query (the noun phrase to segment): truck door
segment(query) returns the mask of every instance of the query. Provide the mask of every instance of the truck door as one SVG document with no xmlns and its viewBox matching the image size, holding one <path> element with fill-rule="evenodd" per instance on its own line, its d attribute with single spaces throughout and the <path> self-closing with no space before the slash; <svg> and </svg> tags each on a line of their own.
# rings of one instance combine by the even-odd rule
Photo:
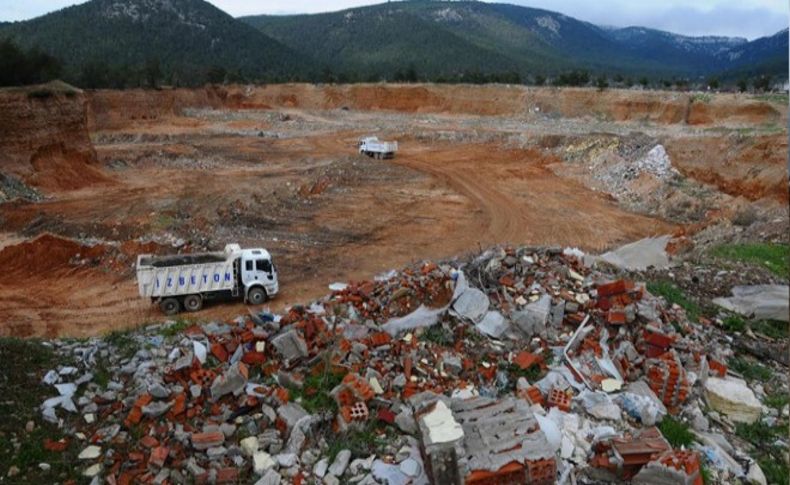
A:
<svg viewBox="0 0 790 485">
<path fill-rule="evenodd" d="M 257 273 L 255 269 L 255 261 L 253 257 L 248 257 L 246 256 L 242 258 L 241 266 L 242 264 L 241 280 L 244 288 L 248 288 L 251 284 L 255 283 L 258 278 Z"/>
<path fill-rule="evenodd" d="M 274 274 L 275 271 L 273 265 L 269 259 L 261 258 L 257 258 L 255 262 L 256 275 L 259 276 L 259 281 L 266 283 L 273 281 L 275 277 Z"/>
</svg>

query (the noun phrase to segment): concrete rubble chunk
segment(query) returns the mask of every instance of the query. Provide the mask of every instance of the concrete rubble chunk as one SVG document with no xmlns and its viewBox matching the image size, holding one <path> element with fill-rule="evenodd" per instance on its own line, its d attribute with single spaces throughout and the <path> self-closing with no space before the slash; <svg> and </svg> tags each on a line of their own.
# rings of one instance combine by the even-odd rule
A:
<svg viewBox="0 0 790 485">
<path fill-rule="evenodd" d="M 351 450 L 344 449 L 339 452 L 330 466 L 329 465 L 328 473 L 336 477 L 341 477 L 345 472 L 350 460 L 351 456 Z"/>
<path fill-rule="evenodd" d="M 527 305 L 523 309 L 512 314 L 511 318 L 515 325 L 525 336 L 530 337 L 537 335 L 545 335 L 546 326 L 551 313 L 552 303 L 552 298 L 548 295 L 542 295 L 538 300 Z"/>
<path fill-rule="evenodd" d="M 247 383 L 247 379 L 239 367 L 245 364 L 238 363 L 233 365 L 223 374 L 217 376 L 211 385 L 211 396 L 214 401 L 227 394 L 232 394 L 237 395 L 242 392 Z"/>
<path fill-rule="evenodd" d="M 297 403 L 290 402 L 277 408 L 277 414 L 285 423 L 288 430 L 293 429 L 301 420 L 309 415 L 305 409 Z"/>
<path fill-rule="evenodd" d="M 269 469 L 259 480 L 255 482 L 255 485 L 280 485 L 282 479 L 280 474 L 274 469 Z"/>
<path fill-rule="evenodd" d="M 728 416 L 732 421 L 744 423 L 754 423 L 759 419 L 762 411 L 762 405 L 753 392 L 742 380 L 731 378 L 724 379 L 710 376 L 705 383 L 705 396 L 711 408 Z"/>
<path fill-rule="evenodd" d="M 305 340 L 299 335 L 297 331 L 292 329 L 275 337 L 271 342 L 281 356 L 288 361 L 294 361 L 308 356 L 308 349 Z"/>
<path fill-rule="evenodd" d="M 489 311 L 476 326 L 479 331 L 493 338 L 499 338 L 509 329 L 509 325 L 501 313 L 497 311 Z"/>
<path fill-rule="evenodd" d="M 600 259 L 618 268 L 627 270 L 636 271 L 645 270 L 650 267 L 657 269 L 663 269 L 669 267 L 670 263 L 666 248 L 667 244 L 670 240 L 672 236 L 662 236 L 658 237 L 648 237 L 632 243 L 627 244 L 616 249 L 603 254 Z"/>
<path fill-rule="evenodd" d="M 489 300 L 486 294 L 475 288 L 468 288 L 456 299 L 452 306 L 452 310 L 459 316 L 475 323 L 479 322 L 487 312 L 489 307 Z"/>
<path fill-rule="evenodd" d="M 736 286 L 732 288 L 732 297 L 713 298 L 713 303 L 721 307 L 749 318 L 762 319 L 767 319 L 786 322 L 790 321 L 790 285 L 754 285 L 752 286 Z"/>
</svg>

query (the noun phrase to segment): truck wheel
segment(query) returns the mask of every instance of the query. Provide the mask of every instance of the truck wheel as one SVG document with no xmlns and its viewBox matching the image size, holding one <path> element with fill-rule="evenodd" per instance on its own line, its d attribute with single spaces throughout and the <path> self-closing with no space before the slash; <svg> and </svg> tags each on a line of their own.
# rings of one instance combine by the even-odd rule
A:
<svg viewBox="0 0 790 485">
<path fill-rule="evenodd" d="M 259 287 L 255 287 L 250 290 L 247 297 L 250 304 L 257 305 L 263 304 L 266 301 L 267 297 L 266 293 L 264 289 Z"/>
<path fill-rule="evenodd" d="M 173 315 L 177 314 L 180 310 L 180 305 L 177 299 L 172 297 L 164 299 L 160 303 L 160 308 L 163 313 L 167 315 Z"/>
<path fill-rule="evenodd" d="M 203 300 L 201 295 L 189 295 L 184 298 L 183 305 L 186 310 L 190 312 L 194 312 L 198 311 L 202 308 L 202 304 Z"/>
</svg>

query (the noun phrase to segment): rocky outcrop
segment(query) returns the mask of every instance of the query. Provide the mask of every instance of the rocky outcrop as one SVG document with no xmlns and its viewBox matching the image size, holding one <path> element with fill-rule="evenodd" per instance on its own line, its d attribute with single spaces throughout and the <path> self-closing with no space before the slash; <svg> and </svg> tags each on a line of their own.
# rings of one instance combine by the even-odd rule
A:
<svg viewBox="0 0 790 485">
<path fill-rule="evenodd" d="M 35 187 L 44 193 L 76 189 L 99 183 L 109 183 L 110 179 L 99 168 L 95 151 L 91 142 L 87 127 L 86 99 L 83 92 L 60 82 L 26 88 L 12 88 L 0 90 L 0 173 L 20 180 L 27 185 Z"/>
</svg>

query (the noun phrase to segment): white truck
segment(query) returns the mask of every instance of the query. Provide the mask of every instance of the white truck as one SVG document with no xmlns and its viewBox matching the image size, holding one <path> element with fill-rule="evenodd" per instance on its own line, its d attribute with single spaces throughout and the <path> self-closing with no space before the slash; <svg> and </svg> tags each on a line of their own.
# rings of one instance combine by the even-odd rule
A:
<svg viewBox="0 0 790 485">
<path fill-rule="evenodd" d="M 376 136 L 371 136 L 369 137 L 365 137 L 359 140 L 358 145 L 359 153 L 378 159 L 393 158 L 395 153 L 398 149 L 398 143 L 381 141 Z"/>
<path fill-rule="evenodd" d="M 146 254 L 138 256 L 136 270 L 140 297 L 151 298 L 153 303 L 158 303 L 163 313 L 173 315 L 179 312 L 182 308 L 188 311 L 199 311 L 202 307 L 205 300 L 241 298 L 247 303 L 260 305 L 279 291 L 277 271 L 267 250 L 259 248 L 243 249 L 237 244 L 227 244 L 223 252 L 200 253 L 166 256 L 158 256 Z"/>
</svg>

